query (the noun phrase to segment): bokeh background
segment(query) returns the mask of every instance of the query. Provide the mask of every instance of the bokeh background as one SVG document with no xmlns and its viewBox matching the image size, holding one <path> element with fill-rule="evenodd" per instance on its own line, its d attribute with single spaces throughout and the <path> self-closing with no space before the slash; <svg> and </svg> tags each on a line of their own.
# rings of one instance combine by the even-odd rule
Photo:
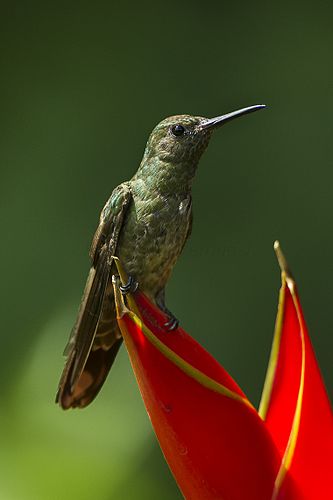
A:
<svg viewBox="0 0 333 500">
<path fill-rule="evenodd" d="M 185 328 L 229 370 L 252 400 L 258 404 L 271 343 L 279 284 L 279 272 L 272 248 L 273 240 L 279 237 L 298 282 L 304 310 L 328 389 L 332 391 L 333 270 L 332 195 L 333 169 L 332 117 L 333 113 L 332 2 L 283 1 L 277 2 L 177 1 L 173 2 L 9 2 L 1 6 L 0 24 L 1 112 L 0 156 L 1 174 L 1 308 L 0 499 L 5 500 L 51 500 L 176 499 L 180 497 L 151 430 L 124 347 L 99 398 L 86 410 L 63 412 L 52 402 L 63 365 L 62 351 L 74 321 L 88 269 L 88 249 L 103 204 L 117 184 L 130 178 L 139 164 L 147 137 L 155 123 L 170 114 L 189 113 L 210 117 L 251 104 L 266 102 L 268 110 L 237 120 L 216 133 L 201 162 L 194 188 L 194 232 L 177 266 L 168 290 L 168 303 Z"/>
</svg>

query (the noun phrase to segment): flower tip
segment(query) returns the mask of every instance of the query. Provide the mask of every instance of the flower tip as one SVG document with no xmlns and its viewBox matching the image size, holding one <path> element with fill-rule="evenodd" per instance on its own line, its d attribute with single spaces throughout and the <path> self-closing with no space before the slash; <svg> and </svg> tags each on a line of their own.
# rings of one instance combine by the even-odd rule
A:
<svg viewBox="0 0 333 500">
<path fill-rule="evenodd" d="M 121 285 L 125 285 L 125 282 L 126 284 L 128 280 L 128 276 L 124 267 L 123 266 L 122 262 L 120 260 L 117 256 L 112 256 L 112 258 L 116 266 L 118 274 L 119 274 L 120 280 Z"/>
<path fill-rule="evenodd" d="M 112 284 L 114 292 L 114 297 L 116 309 L 117 319 L 121 319 L 123 316 L 129 312 L 129 310 L 126 306 L 122 295 L 120 291 L 119 284 L 120 278 L 115 275 L 112 275 Z"/>
<path fill-rule="evenodd" d="M 293 280 L 292 274 L 288 265 L 287 261 L 283 252 L 281 248 L 280 242 L 277 240 L 275 240 L 274 245 L 274 249 L 281 271 L 285 276 L 291 280 Z"/>
</svg>

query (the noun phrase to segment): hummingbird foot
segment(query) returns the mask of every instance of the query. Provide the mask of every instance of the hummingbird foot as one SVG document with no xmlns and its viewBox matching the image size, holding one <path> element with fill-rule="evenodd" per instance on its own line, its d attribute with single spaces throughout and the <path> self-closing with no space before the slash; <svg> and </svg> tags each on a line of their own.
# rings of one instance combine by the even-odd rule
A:
<svg viewBox="0 0 333 500">
<path fill-rule="evenodd" d="M 169 312 L 168 315 L 169 318 L 167 322 L 163 325 L 168 331 L 172 331 L 177 329 L 179 325 L 179 320 Z"/>
<path fill-rule="evenodd" d="M 119 287 L 120 291 L 124 296 L 128 294 L 129 293 L 133 293 L 137 290 L 139 283 L 131 276 L 130 275 L 126 284 Z"/>
<path fill-rule="evenodd" d="M 179 321 L 167 307 L 166 308 L 165 301 L 165 290 L 163 289 L 156 295 L 155 299 L 156 301 L 156 305 L 167 315 L 168 319 L 163 325 L 166 329 L 168 331 L 172 331 L 177 329 L 179 325 Z"/>
</svg>

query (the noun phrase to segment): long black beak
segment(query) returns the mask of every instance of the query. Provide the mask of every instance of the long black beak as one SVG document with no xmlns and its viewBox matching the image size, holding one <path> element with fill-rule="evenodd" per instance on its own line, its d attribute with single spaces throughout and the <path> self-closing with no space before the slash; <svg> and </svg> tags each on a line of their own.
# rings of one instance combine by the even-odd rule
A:
<svg viewBox="0 0 333 500">
<path fill-rule="evenodd" d="M 240 116 L 254 112 L 261 109 L 265 108 L 266 106 L 262 104 L 258 105 L 254 105 L 231 112 L 227 114 L 203 121 L 199 126 L 199 130 L 213 129 L 218 127 L 231 120 Z"/>
</svg>

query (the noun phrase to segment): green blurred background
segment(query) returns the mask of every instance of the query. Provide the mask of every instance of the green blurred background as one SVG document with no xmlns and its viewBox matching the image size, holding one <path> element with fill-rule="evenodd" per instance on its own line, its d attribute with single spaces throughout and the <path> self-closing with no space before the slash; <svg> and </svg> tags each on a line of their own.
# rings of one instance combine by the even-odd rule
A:
<svg viewBox="0 0 333 500">
<path fill-rule="evenodd" d="M 84 411 L 63 412 L 52 402 L 63 363 L 62 352 L 74 320 L 88 269 L 88 250 L 101 208 L 115 185 L 131 177 L 139 163 L 147 137 L 155 123 L 171 114 L 186 113 L 213 116 L 255 103 L 267 103 L 268 110 L 235 121 L 216 134 L 201 162 L 194 188 L 195 231 L 177 266 L 168 290 L 168 303 L 186 330 L 206 346 L 233 375 L 251 399 L 258 404 L 271 343 L 279 284 L 279 272 L 272 248 L 273 240 L 279 237 L 298 282 L 305 314 L 327 385 L 332 390 L 333 271 L 332 200 L 333 165 L 332 120 L 333 107 L 332 26 L 332 2 L 228 2 L 222 1 L 98 2 L 17 2 L 2 4 L 0 17 L 1 105 L 1 283 L 2 325 L 1 329 L 0 500 L 50 500 L 177 499 L 179 494 L 156 443 L 124 349 L 98 399 Z"/>
</svg>

